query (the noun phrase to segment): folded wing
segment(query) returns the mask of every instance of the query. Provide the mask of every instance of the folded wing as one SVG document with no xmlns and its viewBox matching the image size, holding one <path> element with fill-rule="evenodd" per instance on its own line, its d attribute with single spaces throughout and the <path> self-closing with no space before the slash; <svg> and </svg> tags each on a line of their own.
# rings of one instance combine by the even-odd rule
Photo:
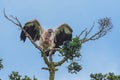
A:
<svg viewBox="0 0 120 80">
<path fill-rule="evenodd" d="M 37 20 L 34 20 L 27 22 L 23 28 L 31 37 L 34 41 L 39 40 L 40 39 L 40 35 L 43 31 L 43 30 L 38 21 Z M 20 39 L 24 41 L 22 42 L 25 42 L 27 36 L 26 35 L 23 31 L 22 31 L 20 35 Z"/>
<path fill-rule="evenodd" d="M 66 41 L 70 41 L 72 38 L 72 34 L 73 30 L 71 29 L 69 25 L 65 24 L 62 24 L 62 25 L 58 27 L 55 31 L 55 37 L 54 41 L 56 45 L 55 47 L 59 47 L 60 46 Z"/>
</svg>

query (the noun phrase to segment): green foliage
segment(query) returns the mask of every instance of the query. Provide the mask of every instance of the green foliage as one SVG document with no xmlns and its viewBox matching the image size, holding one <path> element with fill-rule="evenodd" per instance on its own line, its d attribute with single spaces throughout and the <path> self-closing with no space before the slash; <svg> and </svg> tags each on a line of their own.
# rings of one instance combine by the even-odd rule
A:
<svg viewBox="0 0 120 80">
<path fill-rule="evenodd" d="M 9 75 L 10 80 L 21 80 L 21 74 L 20 76 L 18 72 L 11 72 L 13 73 Z"/>
<path fill-rule="evenodd" d="M 81 54 L 80 55 L 81 44 L 79 38 L 80 37 L 76 37 L 74 38 L 70 41 L 66 43 L 62 46 L 62 50 L 63 56 L 67 57 L 67 59 L 71 62 L 69 66 L 68 64 L 68 72 L 71 73 L 75 73 L 79 72 L 82 68 L 81 65 L 77 64 L 79 63 L 75 61 L 76 58 L 80 58 Z"/>
<path fill-rule="evenodd" d="M 81 65 L 80 65 L 76 62 L 71 63 L 68 67 L 68 72 L 72 73 L 76 73 L 80 71 L 82 69 Z"/>
<path fill-rule="evenodd" d="M 97 74 L 92 74 L 90 75 L 91 79 L 92 80 L 120 80 L 120 75 L 115 75 L 114 73 L 110 73 L 106 74 L 99 73 Z"/>
<path fill-rule="evenodd" d="M 33 79 L 29 78 L 31 77 L 25 76 L 22 78 L 22 77 L 18 72 L 14 72 L 14 70 L 9 76 L 9 80 L 37 80 L 37 78 L 33 77 Z"/>
<path fill-rule="evenodd" d="M 2 59 L 0 59 L 0 70 L 3 69 Z"/>
<path fill-rule="evenodd" d="M 74 38 L 70 41 L 64 45 L 62 47 L 63 56 L 67 57 L 69 60 L 72 60 L 76 57 L 80 58 L 79 57 L 81 56 L 80 52 L 81 46 L 81 44 L 79 40 L 79 37 L 75 37 L 77 38 Z"/>
<path fill-rule="evenodd" d="M 0 59 L 0 70 L 3 69 L 2 59 Z M 0 78 L 0 80 L 1 80 L 1 79 Z"/>
<path fill-rule="evenodd" d="M 30 77 L 26 76 L 21 80 L 31 80 Z"/>
</svg>

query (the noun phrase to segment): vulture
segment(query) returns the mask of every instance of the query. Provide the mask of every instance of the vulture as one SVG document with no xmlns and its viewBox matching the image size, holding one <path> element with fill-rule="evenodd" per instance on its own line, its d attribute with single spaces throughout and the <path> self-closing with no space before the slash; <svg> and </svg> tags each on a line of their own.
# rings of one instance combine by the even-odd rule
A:
<svg viewBox="0 0 120 80">
<path fill-rule="evenodd" d="M 25 24 L 23 28 L 31 37 L 34 42 L 39 41 L 40 44 L 39 44 L 43 50 L 48 50 L 54 48 L 58 48 L 66 42 L 70 41 L 72 38 L 72 33 L 73 31 L 68 24 L 63 24 L 56 28 L 55 30 L 51 29 L 44 30 L 41 26 L 39 22 L 37 22 L 39 21 L 35 19 L 30 21 L 29 21 L 26 23 Z M 24 32 L 23 29 L 20 35 L 20 39 L 24 42 L 26 41 L 27 36 Z M 49 55 L 48 53 L 47 56 Z"/>
</svg>

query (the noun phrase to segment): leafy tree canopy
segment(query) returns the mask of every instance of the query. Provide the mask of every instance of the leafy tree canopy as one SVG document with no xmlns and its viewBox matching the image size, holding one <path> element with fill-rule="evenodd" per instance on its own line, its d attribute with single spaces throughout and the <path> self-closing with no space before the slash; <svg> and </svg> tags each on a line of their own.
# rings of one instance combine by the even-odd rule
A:
<svg viewBox="0 0 120 80">
<path fill-rule="evenodd" d="M 116 75 L 113 73 L 101 74 L 103 73 L 98 73 L 96 74 L 90 74 L 91 80 L 120 80 L 120 75 Z"/>
<path fill-rule="evenodd" d="M 2 58 L 1 60 L 0 58 L 0 71 L 3 67 Z"/>
<path fill-rule="evenodd" d="M 34 78 L 32 79 L 26 75 L 23 77 L 17 72 L 13 71 L 9 76 L 9 80 L 36 80 L 38 79 L 34 77 L 36 76 L 32 77 Z"/>
</svg>

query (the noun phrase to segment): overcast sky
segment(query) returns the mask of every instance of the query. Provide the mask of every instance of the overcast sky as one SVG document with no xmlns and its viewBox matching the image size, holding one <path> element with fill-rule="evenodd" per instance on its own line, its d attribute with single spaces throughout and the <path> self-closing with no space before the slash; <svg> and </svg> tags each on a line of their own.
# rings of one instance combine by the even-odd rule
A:
<svg viewBox="0 0 120 80">
<path fill-rule="evenodd" d="M 120 32 L 120 0 L 0 0 L 0 52 L 0 56 L 3 60 L 4 67 L 5 68 L 0 71 L 0 78 L 3 80 L 8 80 L 8 75 L 13 71 L 17 71 L 21 74 L 24 75 L 28 75 L 31 77 L 35 75 L 39 80 L 48 80 L 49 75 L 47 71 L 41 70 L 41 67 L 45 67 L 46 65 L 44 64 L 39 51 L 32 45 L 28 39 L 25 43 L 21 42 L 19 36 L 21 31 L 20 31 L 18 27 L 10 22 L 4 18 L 3 13 L 3 9 L 5 8 L 7 14 L 17 16 L 23 25 L 28 21 L 33 19 L 37 19 L 40 23 L 44 29 L 50 28 L 54 28 L 53 29 L 62 24 L 65 23 L 69 24 L 73 30 L 73 36 L 79 35 L 79 34 L 83 29 L 88 28 L 88 29 L 92 26 L 93 22 L 96 22 L 94 32 L 97 31 L 97 20 L 101 18 L 110 17 L 111 17 L 112 22 L 114 27 L 113 28 L 108 34 L 100 39 L 95 41 L 91 41 L 82 45 L 82 47 L 81 51 L 82 57 L 80 63 L 81 64 L 83 68 L 78 74 L 74 75 L 69 74 L 67 71 L 67 66 L 66 64 L 62 65 L 56 73 L 55 80 L 87 80 L 91 79 L 89 77 L 90 73 L 100 73 L 98 72 L 104 73 L 113 72 L 116 74 L 120 74 L 120 43 L 119 44 L 120 38 L 119 36 Z"/>
</svg>

